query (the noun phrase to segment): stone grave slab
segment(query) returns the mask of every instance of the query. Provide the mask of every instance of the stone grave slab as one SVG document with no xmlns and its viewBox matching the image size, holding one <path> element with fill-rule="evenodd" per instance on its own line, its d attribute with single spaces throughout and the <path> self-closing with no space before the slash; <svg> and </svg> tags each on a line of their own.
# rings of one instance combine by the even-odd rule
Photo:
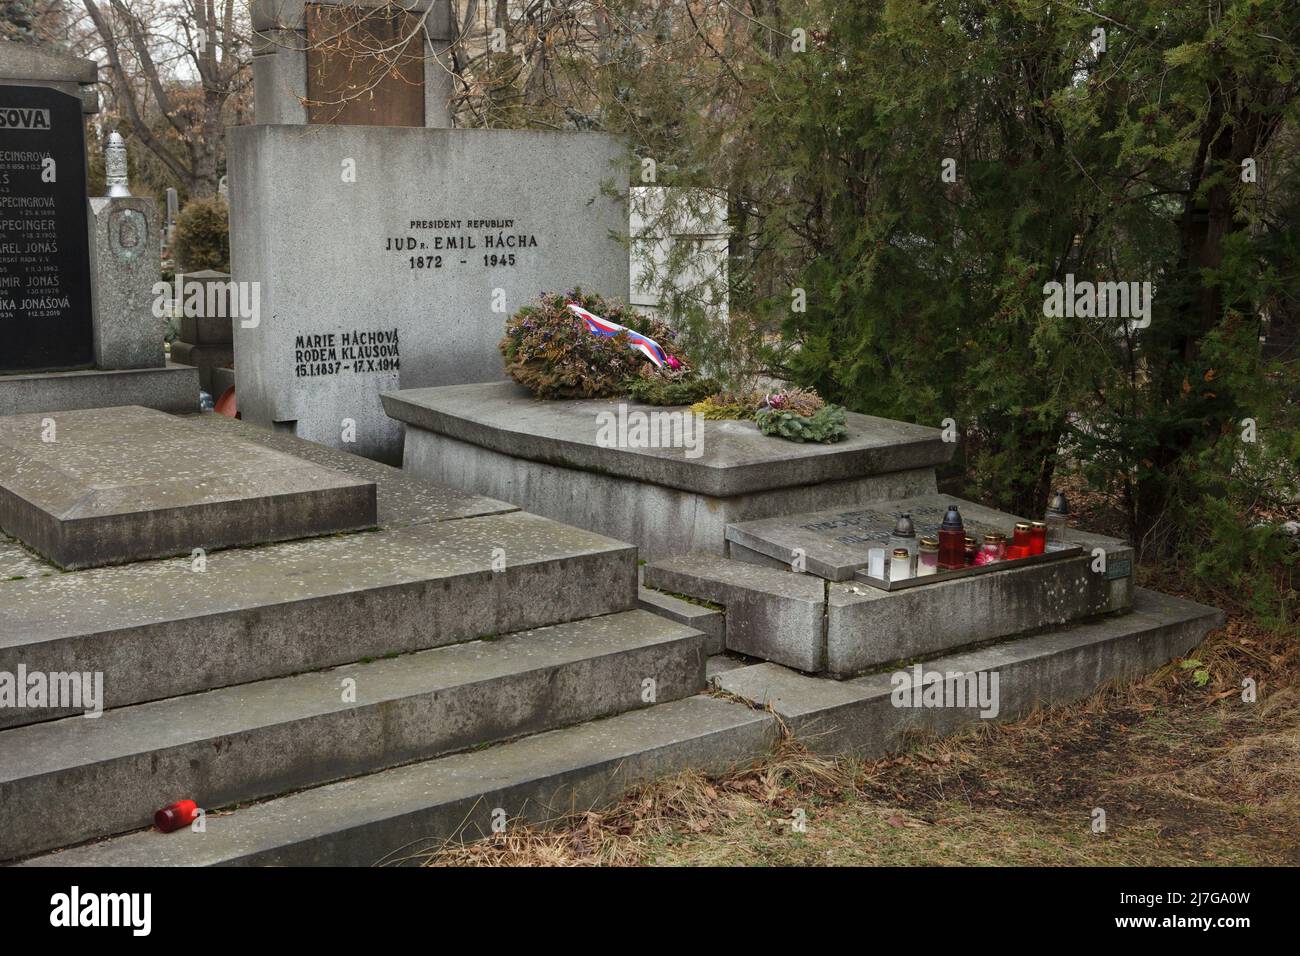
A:
<svg viewBox="0 0 1300 956">
<path fill-rule="evenodd" d="M 936 534 L 948 504 L 957 503 L 967 531 L 978 539 L 985 533 L 1002 532 L 1010 538 L 1015 522 L 1031 520 L 949 496 L 935 494 L 873 503 L 858 508 L 829 510 L 729 524 L 725 532 L 734 557 L 761 561 L 764 557 L 789 566 L 801 555 L 805 571 L 833 581 L 851 580 L 857 570 L 868 567 L 868 549 L 884 547 L 899 514 L 911 514 L 918 537 Z M 1086 551 L 1102 546 L 1108 553 L 1128 548 L 1117 539 L 1071 529 L 1069 537 Z"/>
<path fill-rule="evenodd" d="M 94 567 L 205 550 L 285 540 L 374 527 L 377 509 L 375 483 L 149 409 L 128 406 L 0 417 L 0 528 L 67 570 Z"/>
<path fill-rule="evenodd" d="M 616 399 L 541 401 L 511 381 L 399 390 L 381 395 L 386 413 L 405 425 L 403 471 L 426 480 L 511 501 L 532 512 L 636 544 L 647 560 L 694 551 L 724 554 L 727 524 L 836 506 L 843 508 L 935 491 L 934 466 L 948 460 L 955 446 L 944 441 L 938 429 L 852 413 L 847 414 L 848 437 L 834 444 L 801 444 L 763 435 L 751 421 L 704 421 L 683 408 L 667 409 Z M 632 438 L 637 423 L 652 425 L 659 437 L 645 442 Z"/>
<path fill-rule="evenodd" d="M 635 447 L 630 443 L 609 443 L 606 423 L 624 417 L 682 411 L 617 399 L 540 401 L 520 385 L 506 381 L 437 388 L 407 389 L 382 396 L 389 415 L 413 428 L 431 431 L 522 459 L 545 462 L 715 497 L 727 497 L 785 487 L 802 486 L 917 468 L 931 468 L 950 459 L 953 445 L 943 442 L 939 429 L 847 412 L 848 437 L 831 444 L 789 442 L 762 434 L 751 421 L 701 421 L 702 432 L 693 444 L 679 442 Z"/>
<path fill-rule="evenodd" d="M 423 481 L 397 468 L 356 455 L 347 454 L 295 436 L 285 431 L 265 429 L 242 420 L 209 412 L 188 414 L 184 420 L 200 427 L 245 440 L 343 473 L 359 479 L 375 482 L 378 492 L 377 525 L 383 529 L 394 529 L 411 525 L 506 513 L 521 510 L 512 503 Z"/>
</svg>

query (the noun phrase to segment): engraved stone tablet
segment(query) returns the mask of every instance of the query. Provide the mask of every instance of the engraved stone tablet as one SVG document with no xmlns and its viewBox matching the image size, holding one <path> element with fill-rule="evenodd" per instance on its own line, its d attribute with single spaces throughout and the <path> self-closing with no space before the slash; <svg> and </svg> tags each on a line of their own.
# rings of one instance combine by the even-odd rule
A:
<svg viewBox="0 0 1300 956">
<path fill-rule="evenodd" d="M 86 173 L 82 104 L 76 97 L 49 88 L 0 85 L 0 373 L 89 367 L 94 359 L 89 266 Z"/>
</svg>

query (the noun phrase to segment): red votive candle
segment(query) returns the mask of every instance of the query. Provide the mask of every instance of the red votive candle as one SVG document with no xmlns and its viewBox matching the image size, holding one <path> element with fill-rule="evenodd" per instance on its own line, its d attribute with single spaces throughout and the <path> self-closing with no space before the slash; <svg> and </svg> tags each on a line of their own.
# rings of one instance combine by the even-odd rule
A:
<svg viewBox="0 0 1300 956">
<path fill-rule="evenodd" d="M 1004 536 L 999 533 L 984 534 L 983 542 L 977 555 L 975 563 L 981 566 L 992 563 L 1000 562 L 1006 560 L 1006 545 Z"/>
<path fill-rule="evenodd" d="M 1031 552 L 1031 525 L 1027 522 L 1017 522 L 1014 527 L 1013 536 L 1011 545 L 1022 550 L 1021 557 L 1026 556 Z"/>
<path fill-rule="evenodd" d="M 157 829 L 164 833 L 169 833 L 191 824 L 198 817 L 198 809 L 195 801 L 187 799 L 175 802 L 156 812 L 154 816 L 154 822 Z"/>
<path fill-rule="evenodd" d="M 1031 521 L 1030 540 L 1030 554 L 1042 554 L 1045 552 L 1047 528 L 1046 523 L 1041 521 Z"/>
</svg>

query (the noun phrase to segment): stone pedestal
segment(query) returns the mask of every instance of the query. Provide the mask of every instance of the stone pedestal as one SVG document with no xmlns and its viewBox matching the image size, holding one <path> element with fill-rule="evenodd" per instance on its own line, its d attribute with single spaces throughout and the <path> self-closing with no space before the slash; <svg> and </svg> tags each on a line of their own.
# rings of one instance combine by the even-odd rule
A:
<svg viewBox="0 0 1300 956">
<path fill-rule="evenodd" d="M 217 376 L 217 371 L 230 372 L 234 361 L 232 316 L 230 307 L 229 274 L 213 270 L 201 270 L 178 276 L 177 286 L 180 290 L 180 299 L 172 306 L 179 314 L 180 336 L 172 343 L 171 354 L 173 361 L 198 368 L 200 387 L 216 399 L 224 390 L 217 382 L 234 382 L 229 376 Z"/>
<path fill-rule="evenodd" d="M 386 413 L 406 424 L 404 468 L 421 477 L 511 501 L 531 511 L 635 543 L 645 559 L 693 551 L 726 552 L 725 528 L 730 523 L 829 507 L 852 507 L 869 501 L 935 492 L 934 466 L 948 460 L 954 447 L 936 429 L 849 413 L 849 437 L 835 445 L 799 444 L 763 435 L 750 422 L 696 420 L 701 430 L 693 447 L 633 447 L 607 442 L 606 425 L 643 416 L 689 414 L 682 409 L 666 409 L 620 401 L 540 401 L 512 382 L 402 390 L 382 396 Z"/>
<path fill-rule="evenodd" d="M 92 297 L 95 365 L 101 369 L 157 368 L 164 364 L 164 326 L 154 309 L 154 286 L 159 281 L 160 233 L 157 211 L 153 199 L 136 197 L 114 198 L 101 197 L 90 200 Z"/>
</svg>

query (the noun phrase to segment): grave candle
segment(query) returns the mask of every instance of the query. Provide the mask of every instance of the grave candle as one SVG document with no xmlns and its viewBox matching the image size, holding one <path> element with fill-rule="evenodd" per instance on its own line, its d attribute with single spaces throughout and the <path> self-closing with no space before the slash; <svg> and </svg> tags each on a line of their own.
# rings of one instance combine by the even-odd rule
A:
<svg viewBox="0 0 1300 956">
<path fill-rule="evenodd" d="M 1068 520 L 1069 508 L 1065 494 L 1058 490 L 1051 499 L 1045 517 L 1046 531 L 1045 550 L 1050 551 L 1060 550 L 1066 547 L 1066 536 L 1068 529 Z"/>
<path fill-rule="evenodd" d="M 868 576 L 882 580 L 886 580 L 886 572 L 885 549 L 881 548 L 872 548 L 868 550 Z"/>
<path fill-rule="evenodd" d="M 914 525 L 910 514 L 904 514 L 898 517 L 894 528 L 889 537 L 888 543 L 891 553 L 896 553 L 900 548 L 908 554 L 909 577 L 915 572 L 917 551 Z"/>
<path fill-rule="evenodd" d="M 154 820 L 156 828 L 164 833 L 169 833 L 191 824 L 198 817 L 198 809 L 195 801 L 186 799 L 170 804 L 155 813 Z"/>
<path fill-rule="evenodd" d="M 1030 544 L 1030 554 L 1042 554 L 1046 549 L 1047 526 L 1045 522 L 1039 521 L 1031 521 Z"/>
<path fill-rule="evenodd" d="M 965 551 L 964 547 L 965 537 L 963 522 L 957 505 L 953 504 L 948 507 L 939 530 L 939 552 L 938 563 L 940 568 L 946 570 L 960 569 L 965 566 Z"/>
<path fill-rule="evenodd" d="M 912 577 L 911 556 L 907 548 L 898 548 L 893 550 L 890 568 L 890 581 L 897 581 L 905 580 Z"/>
<path fill-rule="evenodd" d="M 976 564 L 981 566 L 1001 561 L 1005 559 L 1005 536 L 999 533 L 989 533 L 984 535 L 982 545 L 976 559 Z"/>
<path fill-rule="evenodd" d="M 1029 522 L 1017 522 L 1014 526 L 1012 544 L 1017 550 L 1017 556 L 1022 557 L 1030 554 L 1032 545 L 1032 530 Z"/>
<path fill-rule="evenodd" d="M 922 537 L 919 543 L 919 552 L 916 573 L 918 577 L 932 575 L 938 572 L 939 558 L 939 542 L 937 538 L 931 537 Z"/>
</svg>

